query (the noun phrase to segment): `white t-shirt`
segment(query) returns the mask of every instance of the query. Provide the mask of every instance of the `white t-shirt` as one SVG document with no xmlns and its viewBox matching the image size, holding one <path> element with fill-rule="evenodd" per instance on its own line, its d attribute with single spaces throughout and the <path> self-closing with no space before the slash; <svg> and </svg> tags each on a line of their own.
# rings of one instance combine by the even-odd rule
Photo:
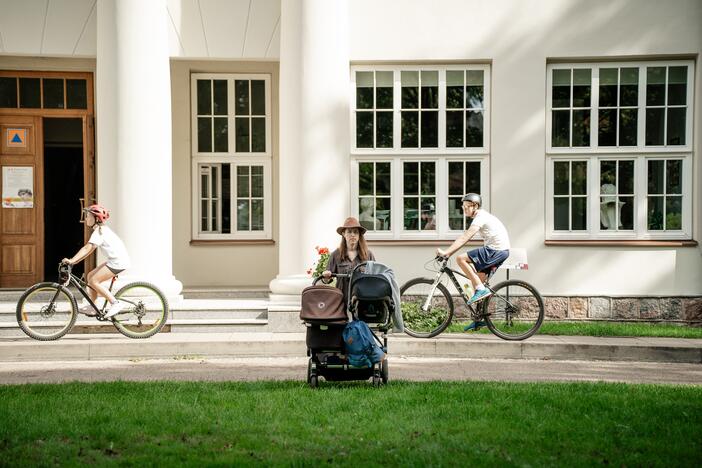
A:
<svg viewBox="0 0 702 468">
<path fill-rule="evenodd" d="M 481 235 L 484 240 L 484 246 L 497 250 L 506 250 L 510 249 L 510 243 L 507 231 L 503 223 L 496 217 L 483 209 L 479 209 L 472 222 L 471 227 L 478 227 Z"/>
<path fill-rule="evenodd" d="M 99 247 L 107 258 L 107 266 L 116 269 L 126 269 L 130 267 L 130 259 L 125 246 L 121 239 L 107 226 L 103 226 L 95 228 L 88 242 Z"/>
</svg>

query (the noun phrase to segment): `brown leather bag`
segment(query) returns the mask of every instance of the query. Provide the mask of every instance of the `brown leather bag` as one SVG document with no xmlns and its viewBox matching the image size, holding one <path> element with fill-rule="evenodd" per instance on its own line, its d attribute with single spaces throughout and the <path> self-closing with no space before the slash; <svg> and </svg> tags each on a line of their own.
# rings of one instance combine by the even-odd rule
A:
<svg viewBox="0 0 702 468">
<path fill-rule="evenodd" d="M 346 306 L 344 302 L 343 294 L 341 290 L 335 287 L 322 285 L 314 285 L 306 288 L 302 291 L 300 318 L 302 321 L 310 323 L 343 323 L 347 322 Z"/>
</svg>

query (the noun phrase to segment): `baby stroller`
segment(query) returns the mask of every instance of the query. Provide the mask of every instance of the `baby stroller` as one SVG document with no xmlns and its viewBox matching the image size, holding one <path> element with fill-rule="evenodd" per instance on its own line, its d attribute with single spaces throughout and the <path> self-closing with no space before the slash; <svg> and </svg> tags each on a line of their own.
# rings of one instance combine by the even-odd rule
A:
<svg viewBox="0 0 702 468">
<path fill-rule="evenodd" d="M 353 319 L 365 321 L 373 329 L 381 331 L 382 341 L 374 331 L 373 335 L 383 352 L 387 353 L 387 331 L 390 327 L 391 313 L 395 305 L 393 300 L 391 283 L 383 276 L 368 274 L 360 270 L 366 263 L 360 263 L 349 275 L 333 274 L 332 277 L 349 277 L 348 303 L 344 304 L 342 292 L 338 288 L 316 284 L 322 278 L 316 278 L 312 285 L 303 291 L 300 318 L 305 322 L 308 362 L 307 381 L 311 388 L 317 388 L 320 376 L 329 381 L 372 380 L 373 385 L 377 387 L 388 382 L 389 375 L 388 363 L 385 359 L 369 368 L 355 367 L 349 364 L 346 354 L 343 332 L 348 320 L 347 309 Z"/>
</svg>

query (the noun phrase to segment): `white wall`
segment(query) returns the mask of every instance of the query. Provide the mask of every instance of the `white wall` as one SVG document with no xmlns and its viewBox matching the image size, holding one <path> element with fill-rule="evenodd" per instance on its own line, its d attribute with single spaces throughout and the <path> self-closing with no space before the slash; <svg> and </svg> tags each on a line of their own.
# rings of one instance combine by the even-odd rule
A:
<svg viewBox="0 0 702 468">
<path fill-rule="evenodd" d="M 657 0 L 352 0 L 350 4 L 350 58 L 354 62 L 479 61 L 492 63 L 491 182 L 491 210 L 506 221 L 514 245 L 528 248 L 530 270 L 516 275 L 533 282 L 546 294 L 661 294 L 702 294 L 702 248 L 626 247 L 548 247 L 544 245 L 546 60 L 550 58 L 588 59 L 668 56 L 679 53 L 696 59 L 694 147 L 693 237 L 699 241 L 702 230 L 702 181 L 700 112 L 702 108 L 701 66 L 697 60 L 702 49 L 702 2 L 698 0 L 661 1 Z M 207 61 L 172 61 L 173 153 L 173 272 L 186 285 L 266 285 L 277 273 L 277 246 L 191 246 L 189 71 L 203 72 L 271 71 L 273 75 L 273 199 L 278 201 L 278 81 L 277 62 L 226 62 L 211 59 Z M 34 2 L 4 2 L 0 25 L 0 69 L 95 70 L 95 60 L 76 61 L 49 59 L 40 55 L 95 55 L 95 23 L 91 0 L 74 0 L 76 8 L 68 15 L 52 8 L 61 2 L 50 1 L 49 8 L 35 8 Z M 278 0 L 256 1 L 247 16 L 247 38 L 234 31 L 229 52 L 207 46 L 212 38 L 232 28 L 209 13 L 208 7 L 197 11 L 195 0 L 168 0 L 171 23 L 171 55 L 179 57 L 254 58 L 276 60 L 279 48 Z M 376 255 L 394 267 L 401 280 L 424 273 L 423 264 L 431 258 L 434 247 L 373 246 Z M 274 239 L 279 239 L 278 208 L 274 202 Z M 238 9 L 241 2 L 233 2 L 227 9 Z M 25 58 L 9 55 L 33 55 Z"/>
<path fill-rule="evenodd" d="M 655 57 L 659 55 L 680 54 L 697 59 L 702 51 L 702 3 L 698 0 L 661 1 L 655 0 L 543 0 L 539 1 L 505 0 L 486 1 L 470 0 L 384 0 L 354 0 L 350 5 L 350 54 L 352 62 L 465 61 L 483 61 L 492 63 L 491 184 L 491 209 L 506 223 L 514 246 L 528 248 L 530 270 L 515 275 L 534 283 L 544 294 L 638 295 L 669 295 L 702 294 L 702 249 L 698 247 L 557 247 L 544 245 L 545 217 L 546 60 L 553 58 L 573 58 Z M 401 280 L 424 273 L 423 264 L 432 257 L 433 247 L 401 247 L 377 246 L 372 249 L 378 258 L 392 265 L 399 274 Z M 694 148 L 693 238 L 699 240 L 702 229 L 700 142 L 702 135 L 699 123 L 702 106 L 702 89 L 700 85 L 700 65 L 696 62 Z"/>
</svg>

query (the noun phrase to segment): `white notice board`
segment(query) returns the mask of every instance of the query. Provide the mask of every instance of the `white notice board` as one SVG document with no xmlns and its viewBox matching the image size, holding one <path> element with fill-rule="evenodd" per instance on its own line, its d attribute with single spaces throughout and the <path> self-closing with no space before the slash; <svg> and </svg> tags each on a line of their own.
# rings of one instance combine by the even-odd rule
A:
<svg viewBox="0 0 702 468">
<path fill-rule="evenodd" d="M 33 208 L 34 201 L 33 184 L 33 167 L 29 166 L 4 166 L 2 169 L 2 208 Z"/>
</svg>

